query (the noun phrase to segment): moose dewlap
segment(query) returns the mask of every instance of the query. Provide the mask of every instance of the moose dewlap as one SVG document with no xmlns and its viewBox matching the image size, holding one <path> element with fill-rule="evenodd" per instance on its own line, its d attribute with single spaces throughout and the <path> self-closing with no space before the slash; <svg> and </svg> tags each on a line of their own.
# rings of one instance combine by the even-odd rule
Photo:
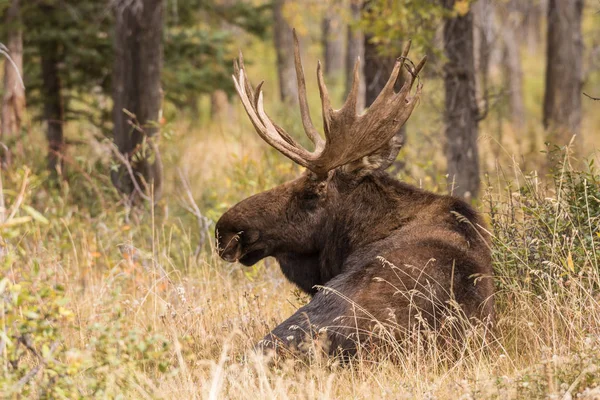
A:
<svg viewBox="0 0 600 400">
<path fill-rule="evenodd" d="M 422 326 L 437 329 L 458 312 L 468 320 L 491 321 L 493 317 L 493 286 L 489 239 L 480 216 L 466 203 L 457 198 L 430 193 L 396 180 L 384 171 L 395 159 L 401 146 L 395 135 L 409 117 L 420 95 L 421 85 L 411 92 L 414 82 L 425 63 L 425 58 L 416 66 L 407 61 L 408 44 L 396 62 L 388 82 L 367 112 L 359 116 L 356 112 L 358 89 L 358 60 L 355 67 L 353 86 L 342 109 L 333 110 L 319 64 L 317 70 L 324 125 L 324 138 L 316 131 L 310 116 L 297 37 L 294 33 L 299 102 L 303 126 L 315 149 L 311 152 L 303 148 L 287 133 L 273 122 L 264 111 L 261 83 L 255 90 L 248 80 L 241 55 L 235 66 L 234 83 L 248 116 L 261 138 L 294 162 L 306 167 L 306 172 L 299 178 L 241 201 L 222 216 L 216 226 L 216 238 L 219 255 L 225 260 L 249 266 L 268 256 L 276 258 L 284 275 L 301 289 L 312 295 L 311 301 L 278 326 L 261 341 L 261 348 L 304 349 L 303 342 L 319 337 L 328 353 L 354 354 L 361 343 L 381 344 L 380 326 L 392 327 L 394 337 L 399 339 L 413 328 Z M 393 87 L 404 68 L 409 72 L 404 84 L 398 92 Z"/>
</svg>

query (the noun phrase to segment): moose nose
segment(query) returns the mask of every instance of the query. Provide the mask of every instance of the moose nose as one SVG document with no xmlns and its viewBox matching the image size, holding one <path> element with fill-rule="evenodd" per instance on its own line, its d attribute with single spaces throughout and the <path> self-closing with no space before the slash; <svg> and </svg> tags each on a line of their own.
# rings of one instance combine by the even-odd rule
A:
<svg viewBox="0 0 600 400">
<path fill-rule="evenodd" d="M 225 235 L 218 237 L 217 242 L 217 250 L 220 257 L 224 260 L 230 262 L 236 262 L 240 258 L 241 254 L 242 247 L 239 240 L 239 235 L 235 234 L 236 235 Z"/>
</svg>

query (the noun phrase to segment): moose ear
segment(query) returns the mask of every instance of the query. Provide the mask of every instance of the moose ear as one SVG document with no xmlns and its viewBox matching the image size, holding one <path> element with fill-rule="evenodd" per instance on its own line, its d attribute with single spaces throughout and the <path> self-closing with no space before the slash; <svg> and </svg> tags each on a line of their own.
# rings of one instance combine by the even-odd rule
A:
<svg viewBox="0 0 600 400">
<path fill-rule="evenodd" d="M 401 130 L 383 146 L 371 154 L 360 159 L 347 164 L 342 167 L 343 172 L 357 174 L 364 176 L 379 170 L 384 170 L 393 164 L 400 150 L 404 144 L 405 139 L 404 132 Z"/>
</svg>

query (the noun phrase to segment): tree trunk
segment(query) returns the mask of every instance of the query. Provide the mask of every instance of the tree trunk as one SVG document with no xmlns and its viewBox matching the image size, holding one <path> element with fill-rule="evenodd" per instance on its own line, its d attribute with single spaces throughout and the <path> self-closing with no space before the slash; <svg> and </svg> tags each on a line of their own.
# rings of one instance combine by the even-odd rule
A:
<svg viewBox="0 0 600 400">
<path fill-rule="evenodd" d="M 63 165 L 63 153 L 65 146 L 63 133 L 64 113 L 61 79 L 59 75 L 60 51 L 60 47 L 58 41 L 52 39 L 48 39 L 40 44 L 40 53 L 42 77 L 43 118 L 47 125 L 46 135 L 49 147 L 48 156 L 48 167 L 51 172 L 61 174 Z"/>
<path fill-rule="evenodd" d="M 354 64 L 359 57 L 361 61 L 359 77 L 360 81 L 357 105 L 357 109 L 360 113 L 365 107 L 366 91 L 366 86 L 364 74 L 365 56 L 365 42 L 364 35 L 356 25 L 361 20 L 362 0 L 350 0 L 350 6 L 351 18 L 352 22 L 347 26 L 347 45 L 345 69 L 346 71 L 346 82 L 345 91 L 346 97 L 352 87 L 353 75 Z"/>
<path fill-rule="evenodd" d="M 210 110 L 211 114 L 211 120 L 221 123 L 227 122 L 231 117 L 231 108 L 228 96 L 226 92 L 222 90 L 217 90 L 212 93 L 210 98 L 211 102 L 211 106 Z"/>
<path fill-rule="evenodd" d="M 8 61 L 4 62 L 4 94 L 2 100 L 2 104 L 0 134 L 0 140 L 5 140 L 10 137 L 17 135 L 21 129 L 21 125 L 25 110 L 25 91 L 20 78 L 23 71 L 23 55 L 22 32 L 20 24 L 20 17 L 19 0 L 12 0 L 11 4 L 6 13 L 6 25 L 10 27 L 7 37 L 7 47 L 14 64 Z"/>
<path fill-rule="evenodd" d="M 322 23 L 322 28 L 324 55 L 324 71 L 326 76 L 334 78 L 338 76 L 344 69 L 344 25 L 339 10 L 335 7 L 329 7 Z"/>
<path fill-rule="evenodd" d="M 471 5 L 473 17 L 473 26 L 474 63 L 476 74 L 476 81 L 477 85 L 476 90 L 476 97 L 484 100 L 486 109 L 489 103 L 489 79 L 492 56 L 496 49 L 495 47 L 497 26 L 495 26 L 495 16 L 496 12 L 493 0 L 479 0 Z"/>
<path fill-rule="evenodd" d="M 520 44 L 515 33 L 515 28 L 514 24 L 509 22 L 502 29 L 502 33 L 503 41 L 505 78 L 509 91 L 509 100 L 511 120 L 513 126 L 517 131 L 521 131 L 524 127 L 525 123 L 525 112 L 523 96 L 523 76 L 521 63 Z"/>
<path fill-rule="evenodd" d="M 210 114 L 211 120 L 217 122 L 220 126 L 225 123 L 229 123 L 233 115 L 229 97 L 225 91 L 220 89 L 218 89 L 210 94 Z M 219 23 L 221 30 L 228 31 L 236 36 L 242 31 L 238 27 L 223 20 Z M 225 7 L 229 7 L 234 6 L 237 0 L 223 0 L 219 3 Z"/>
<path fill-rule="evenodd" d="M 515 32 L 513 32 L 517 37 L 520 43 L 526 43 L 530 54 L 537 54 L 539 45 L 543 39 L 542 29 L 541 29 L 544 16 L 547 12 L 548 0 L 523 1 L 515 0 L 511 0 L 509 4 L 511 11 L 516 11 L 519 15 L 519 22 L 515 27 Z"/>
<path fill-rule="evenodd" d="M 162 165 L 156 142 L 162 99 L 160 80 L 162 62 L 163 0 L 142 0 L 138 2 L 131 2 L 127 0 L 118 0 L 115 6 L 115 39 L 114 43 L 115 55 L 113 74 L 113 107 L 114 141 L 119 151 L 131 166 L 135 181 L 131 176 L 126 165 L 121 165 L 118 171 L 113 171 L 112 179 L 117 189 L 126 194 L 132 194 L 136 190 L 141 197 L 149 193 L 150 184 L 154 186 L 154 200 L 159 199 L 162 185 Z"/>
<path fill-rule="evenodd" d="M 546 77 L 543 113 L 543 124 L 547 131 L 548 141 L 552 144 L 563 146 L 569 143 L 573 135 L 580 133 L 581 117 L 581 94 L 583 79 L 582 59 L 583 53 L 583 42 L 581 28 L 583 4 L 583 0 L 550 0 L 548 7 L 547 56 Z M 575 151 L 581 146 L 581 137 L 575 141 Z"/>
<path fill-rule="evenodd" d="M 479 161 L 477 143 L 479 113 L 476 100 L 476 85 L 474 61 L 473 30 L 473 22 L 471 10 L 466 14 L 446 19 L 443 30 L 444 38 L 444 51 L 447 61 L 444 68 L 445 100 L 445 134 L 447 139 L 446 152 L 449 181 L 453 194 L 468 200 L 477 196 L 480 184 L 479 169 Z M 451 10 L 454 6 L 454 0 L 444 0 L 443 5 Z"/>
<path fill-rule="evenodd" d="M 525 122 L 525 113 L 523 95 L 523 81 L 521 61 L 521 46 L 524 42 L 526 38 L 520 36 L 524 28 L 522 26 L 524 22 L 523 6 L 518 0 L 511 0 L 503 6 L 496 9 L 498 16 L 498 36 L 500 43 L 502 61 L 500 68 L 504 76 L 504 85 L 508 90 L 508 96 L 509 114 L 513 128 L 518 132 L 524 128 Z"/>
<path fill-rule="evenodd" d="M 273 2 L 274 24 L 274 42 L 277 58 L 277 66 L 281 100 L 286 103 L 291 104 L 297 103 L 298 99 L 298 95 L 294 59 L 294 50 L 292 30 L 285 18 L 283 11 L 287 0 L 276 0 Z"/>
</svg>

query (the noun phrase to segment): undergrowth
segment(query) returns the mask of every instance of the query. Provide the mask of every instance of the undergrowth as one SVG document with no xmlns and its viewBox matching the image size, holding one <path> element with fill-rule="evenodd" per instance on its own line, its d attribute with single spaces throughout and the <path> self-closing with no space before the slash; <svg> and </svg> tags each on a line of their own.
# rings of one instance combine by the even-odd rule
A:
<svg viewBox="0 0 600 400">
<path fill-rule="evenodd" d="M 202 180 L 185 170 L 190 187 L 186 189 L 174 168 L 164 197 L 154 209 L 146 205 L 131 209 L 107 183 L 109 165 L 102 169 L 84 157 L 73 159 L 63 182 L 50 184 L 41 158 L 26 153 L 16 167 L 2 173 L 6 206 L 5 221 L 0 224 L 0 350 L 2 356 L 0 394 L 4 398 L 292 398 L 571 398 L 598 395 L 600 355 L 600 277 L 597 252 L 600 241 L 600 175 L 591 162 L 585 170 L 576 170 L 567 161 L 548 177 L 520 171 L 515 165 L 490 177 L 480 206 L 488 221 L 493 240 L 493 256 L 497 289 L 496 302 L 497 322 L 491 339 L 484 344 L 477 336 L 466 338 L 459 359 L 449 362 L 436 347 L 390 343 L 392 356 L 374 358 L 366 351 L 345 365 L 327 357 L 301 361 L 291 359 L 271 368 L 251 350 L 258 340 L 308 300 L 283 278 L 276 265 L 268 259 L 249 269 L 224 263 L 215 256 L 210 236 L 204 242 L 186 190 L 191 190 L 203 215 L 213 223 L 225 209 L 245 197 L 296 176 L 300 171 L 271 152 L 259 158 L 250 145 L 221 163 L 224 174 Z M 423 186 L 438 187 L 434 177 Z M 39 160 L 27 167 L 25 159 Z M 228 143 L 225 136 L 217 147 Z"/>
</svg>

